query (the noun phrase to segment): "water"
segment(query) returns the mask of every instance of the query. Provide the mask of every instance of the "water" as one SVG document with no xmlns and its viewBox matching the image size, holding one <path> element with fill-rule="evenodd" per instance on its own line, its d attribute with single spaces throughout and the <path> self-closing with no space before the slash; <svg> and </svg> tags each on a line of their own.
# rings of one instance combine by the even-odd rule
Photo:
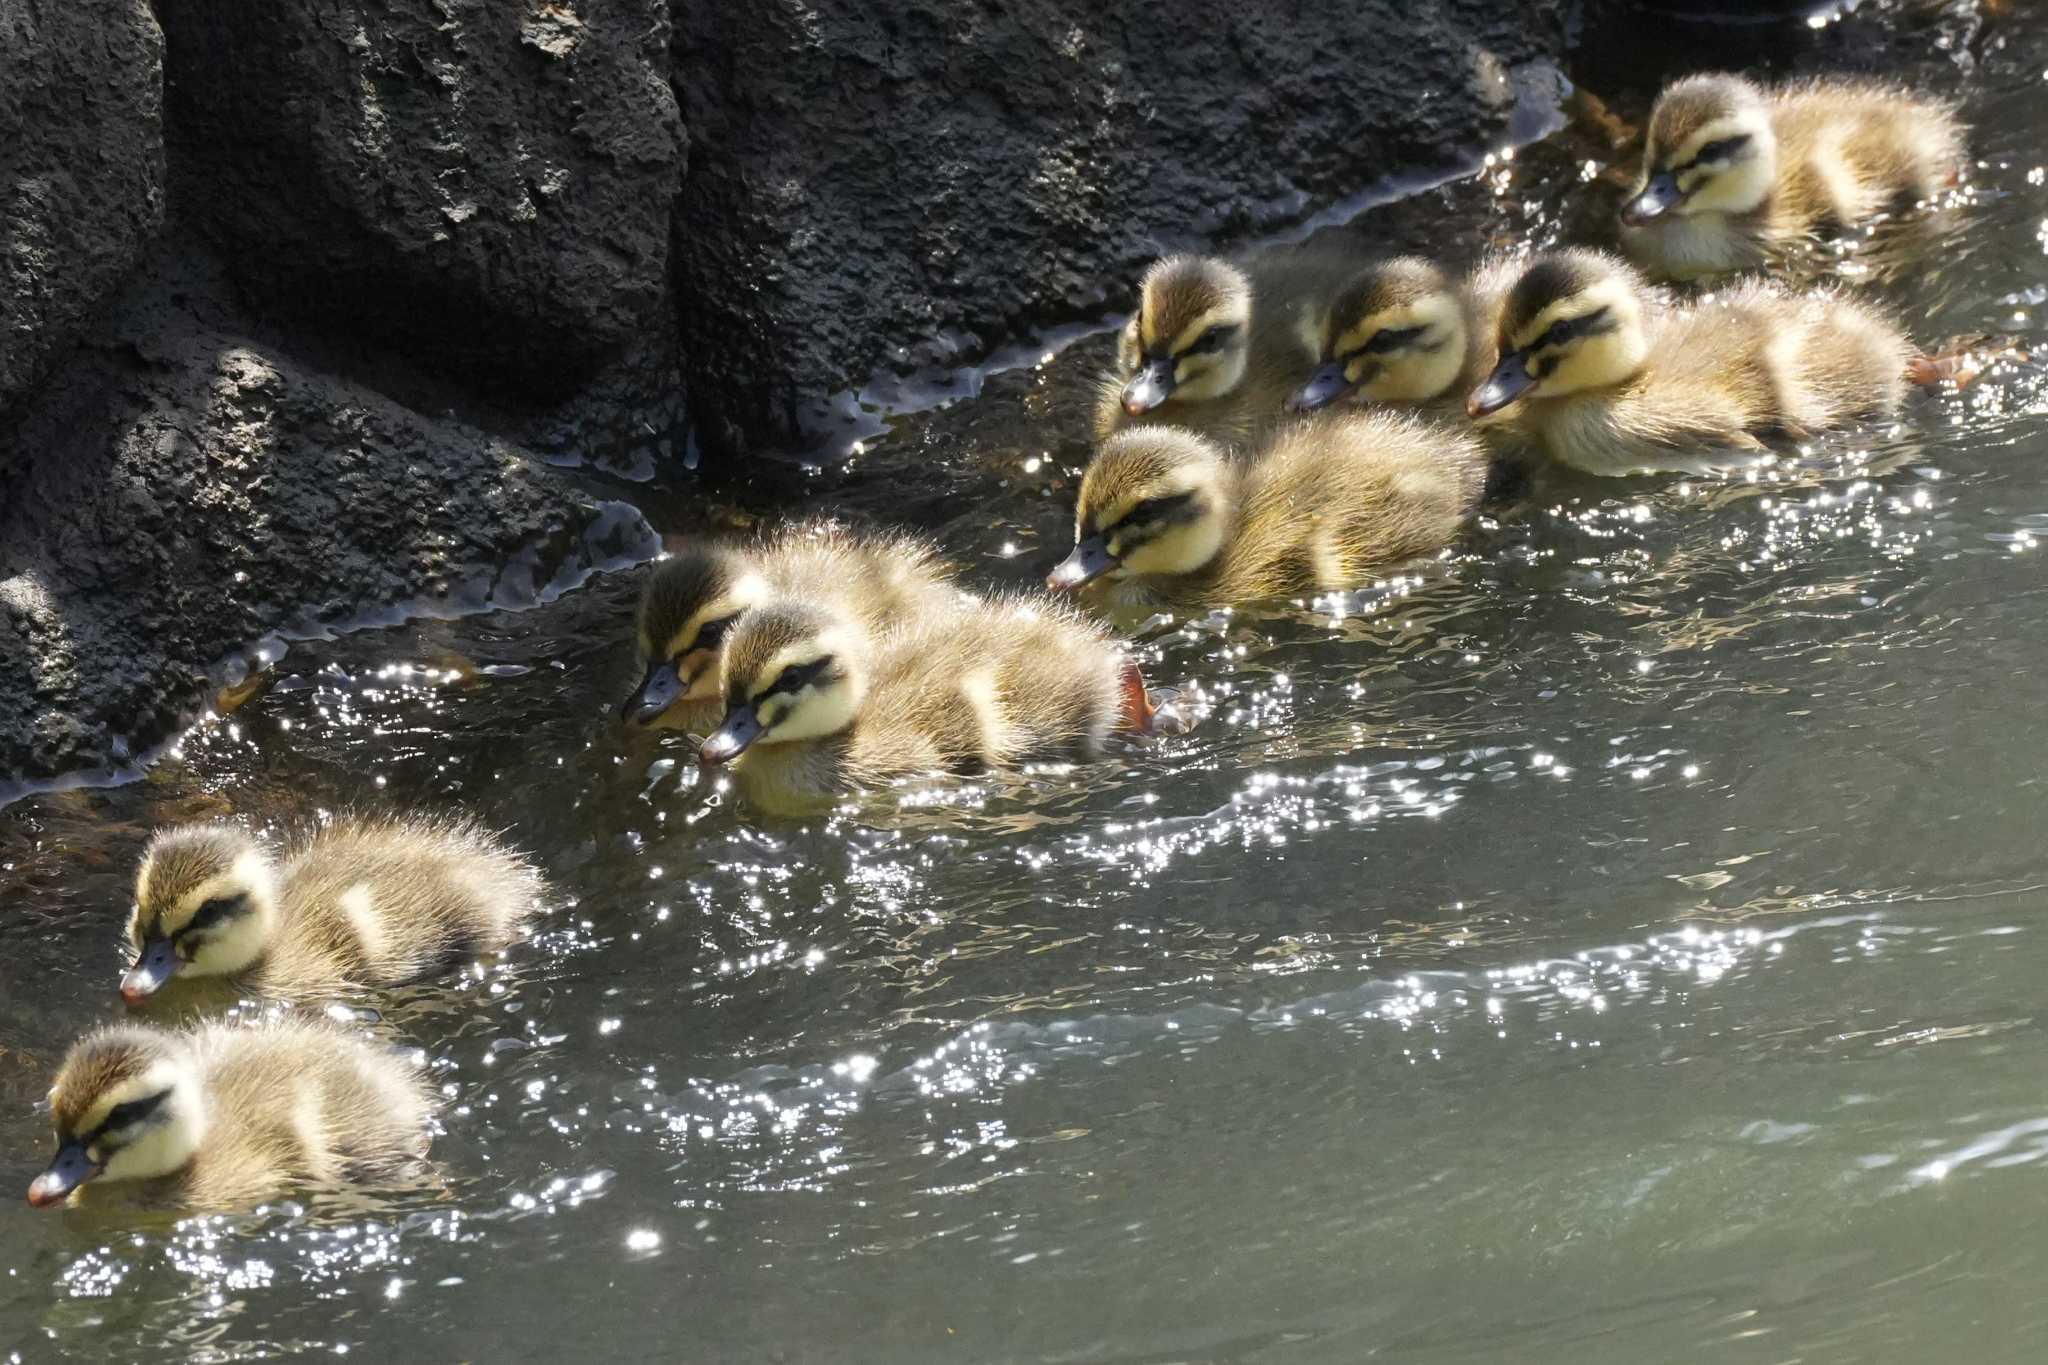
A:
<svg viewBox="0 0 2048 1365">
<path fill-rule="evenodd" d="M 2043 858 L 2048 376 L 2013 366 L 1915 406 L 1897 432 L 1859 433 L 1739 479 L 1550 480 L 1473 532 L 1453 558 L 1340 602 L 1147 627 L 1147 671 L 1201 688 L 1211 715 L 1194 733 L 1105 765 L 883 799 L 825 824 L 763 827 L 738 819 L 677 739 L 622 736 L 608 717 L 634 676 L 625 620 L 639 575 L 612 575 L 545 607 L 293 646 L 268 692 L 201 728 L 133 786 L 38 796 L 0 810 L 0 1186 L 25 1188 L 48 1145 L 34 1102 L 65 1043 L 111 1010 L 129 875 L 151 823 L 235 811 L 282 816 L 364 800 L 465 805 L 518 832 L 561 892 L 538 938 L 475 977 L 409 992 L 386 1022 L 426 1047 L 446 1091 L 445 1188 L 339 1215 L 312 1209 L 131 1228 L 0 1204 L 0 1352 L 27 1360 L 592 1358 L 815 1362 L 1886 1361 L 2035 1359 L 2048 1234 L 2033 1213 L 2048 1147 L 2048 868 Z M 976 402 L 907 421 L 843 469 L 770 471 L 732 496 L 755 512 L 794 491 L 931 524 L 984 582 L 1040 573 L 1060 551 L 1082 446 L 1077 403 L 1102 340 L 992 380 Z M 1864 12 L 1895 70 L 1965 97 L 1982 157 L 1973 206 L 1940 255 L 1888 291 L 1923 338 L 1988 330 L 2043 341 L 2048 41 L 2014 18 Z M 1613 201 L 1600 181 L 1568 215 L 1587 140 L 1567 132 L 1485 175 L 1370 215 L 1374 235 L 1552 238 Z M 638 494 L 664 530 L 691 527 L 701 494 Z"/>
</svg>

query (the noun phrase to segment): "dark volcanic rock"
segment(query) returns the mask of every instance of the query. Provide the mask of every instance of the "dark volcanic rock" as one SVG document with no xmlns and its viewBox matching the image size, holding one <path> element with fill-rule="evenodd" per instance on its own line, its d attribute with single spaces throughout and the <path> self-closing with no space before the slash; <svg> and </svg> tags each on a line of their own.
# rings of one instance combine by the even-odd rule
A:
<svg viewBox="0 0 2048 1365">
<path fill-rule="evenodd" d="M 177 205 L 222 246 L 247 297 L 268 315 L 315 320 L 400 347 L 420 361 L 495 389 L 560 397 L 636 334 L 666 299 L 671 203 L 682 180 L 684 140 L 668 78 L 668 20 L 665 0 L 521 4 L 489 0 L 275 0 L 181 0 L 166 13 Z"/>
<path fill-rule="evenodd" d="M 0 774 L 19 781 L 124 763 L 171 734 L 262 638 L 405 614 L 447 612 L 527 601 L 601 560 L 652 553 L 652 538 L 636 513 L 606 512 L 514 447 L 454 422 L 437 422 L 345 381 L 309 371 L 157 291 L 145 291 L 116 317 L 113 339 L 82 354 L 0 440 L 37 458 L 0 481 Z"/>
<path fill-rule="evenodd" d="M 1563 49 L 1564 0 L 1455 0 L 1428 6 L 1357 0 L 1185 0 L 1168 6 L 1140 0 L 812 0 L 807 3 L 677 0 L 676 70 L 694 150 L 675 229 L 690 404 L 700 431 L 716 445 L 801 444 L 827 421 L 821 400 L 874 372 L 977 359 L 1001 338 L 1124 303 L 1136 269 L 1160 248 L 1273 228 L 1395 172 L 1445 164 L 1498 136 L 1508 98 L 1506 71 Z"/>
<path fill-rule="evenodd" d="M 0 412 L 39 381 L 129 271 L 163 219 L 165 170 L 161 113 L 161 36 L 147 0 L 0 0 Z"/>
</svg>

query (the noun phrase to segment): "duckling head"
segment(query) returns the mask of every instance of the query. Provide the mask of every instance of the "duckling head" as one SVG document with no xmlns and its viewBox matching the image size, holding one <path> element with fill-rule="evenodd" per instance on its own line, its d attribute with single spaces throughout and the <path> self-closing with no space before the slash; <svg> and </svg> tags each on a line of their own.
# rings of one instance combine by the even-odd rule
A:
<svg viewBox="0 0 2048 1365">
<path fill-rule="evenodd" d="M 1139 307 L 1121 334 L 1119 353 L 1120 368 L 1129 378 L 1122 391 L 1122 407 L 1132 415 L 1148 412 L 1175 398 L 1200 399 L 1222 397 L 1242 381 L 1248 361 L 1252 298 L 1250 280 L 1237 268 L 1214 258 L 1175 254 L 1155 262 L 1142 278 Z"/>
<path fill-rule="evenodd" d="M 1746 213 L 1761 206 L 1775 185 L 1777 152 L 1766 97 L 1756 85 L 1734 75 L 1712 74 L 1691 77 L 1672 84 L 1659 98 L 1650 119 L 1642 177 L 1621 215 L 1624 225 L 1639 228 L 1668 217 Z"/>
<path fill-rule="evenodd" d="M 1170 426 L 1129 429 L 1105 441 L 1084 476 L 1076 507 L 1076 545 L 1049 576 L 1048 587 L 1071 591 L 1099 578 L 1180 574 L 1198 571 L 1221 550 L 1229 520 L 1228 463 L 1215 444 L 1192 432 Z"/>
<path fill-rule="evenodd" d="M 276 925 L 274 872 L 269 858 L 248 833 L 226 825 L 203 825 L 160 831 L 147 846 L 137 877 L 134 908 L 127 927 L 136 957 L 121 983 L 121 994 L 131 1004 L 141 1003 L 177 974 L 200 976 L 228 974 L 247 968 L 263 954 Z"/>
<path fill-rule="evenodd" d="M 204 1138 L 207 1124 L 198 1065 L 191 1048 L 180 1035 L 132 1026 L 117 1026 L 91 1033 L 74 1045 L 58 1073 L 49 1098 L 58 1151 L 46 1169 L 29 1185 L 28 1202 L 39 1209 L 60 1203 L 81 1184 L 94 1179 L 142 1179 L 170 1174 L 190 1162 Z"/>
<path fill-rule="evenodd" d="M 1463 366 L 1467 347 L 1466 311 L 1451 282 L 1434 264 L 1414 256 L 1378 263 L 1348 281 L 1332 301 L 1318 337 L 1319 366 L 1303 387 L 1287 401 L 1290 411 L 1318 409 L 1353 393 L 1375 402 L 1413 403 L 1434 400 L 1455 382 Z"/>
<path fill-rule="evenodd" d="M 727 638 L 722 673 L 727 709 L 723 722 L 705 742 L 699 755 L 706 767 L 727 763 L 753 746 L 812 739 L 837 733 L 854 723 L 866 691 L 862 663 L 867 645 L 859 629 L 831 612 L 791 601 L 776 601 L 746 612 Z"/>
<path fill-rule="evenodd" d="M 1539 255 L 1509 291 L 1500 318 L 1500 358 L 1491 376 L 1468 398 L 1467 411 L 1475 419 L 1498 411 L 1526 396 L 1551 397 L 1623 383 L 1641 368 L 1649 348 L 1642 324 L 1642 287 L 1636 274 L 1618 260 L 1594 251 L 1568 249 Z"/>
<path fill-rule="evenodd" d="M 638 615 L 638 640 L 646 671 L 640 683 L 620 708 L 621 719 L 643 726 L 659 726 L 682 702 L 711 700 L 718 696 L 720 655 L 725 636 L 745 609 L 767 599 L 771 589 L 742 552 L 714 544 L 695 544 L 659 564 L 642 594 Z"/>
</svg>

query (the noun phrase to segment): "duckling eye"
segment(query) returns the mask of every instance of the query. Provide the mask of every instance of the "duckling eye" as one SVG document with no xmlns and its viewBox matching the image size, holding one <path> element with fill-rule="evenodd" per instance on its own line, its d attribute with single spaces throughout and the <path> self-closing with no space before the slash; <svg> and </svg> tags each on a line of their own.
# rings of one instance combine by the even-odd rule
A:
<svg viewBox="0 0 2048 1365">
<path fill-rule="evenodd" d="M 685 653 L 706 649 L 717 648 L 738 618 L 738 612 L 726 617 L 706 622 L 701 625 L 690 648 Z"/>
<path fill-rule="evenodd" d="M 1192 501 L 1194 494 L 1187 492 L 1144 499 L 1132 505 L 1118 522 L 1118 526 L 1132 526 L 1165 520 L 1173 516 Z"/>
<path fill-rule="evenodd" d="M 795 693 L 826 672 L 833 664 L 833 657 L 828 655 L 809 663 L 789 665 L 781 672 L 763 695 L 771 695 L 777 693 Z"/>
<path fill-rule="evenodd" d="M 1562 344 L 1591 329 L 1605 314 L 1607 310 L 1603 308 L 1576 318 L 1562 319 L 1552 325 L 1534 345 L 1531 349 L 1542 349 Z"/>
<path fill-rule="evenodd" d="M 1139 501 L 1130 508 L 1123 519 L 1125 522 L 1148 521 L 1156 518 L 1166 510 L 1168 500 L 1164 498 L 1149 498 Z"/>
<path fill-rule="evenodd" d="M 1721 161 L 1728 158 L 1750 141 L 1750 135 L 1742 134 L 1714 141 L 1701 147 L 1694 157 L 1694 164 Z"/>
<path fill-rule="evenodd" d="M 1376 333 L 1353 354 L 1382 354 L 1406 348 L 1420 340 L 1427 329 L 1426 324 L 1405 328 L 1386 328 Z"/>
<path fill-rule="evenodd" d="M 1221 348 L 1238 330 L 1236 324 L 1218 324 L 1207 329 L 1180 353 L 1184 356 L 1188 356 L 1213 353 Z"/>
<path fill-rule="evenodd" d="M 149 1118 L 169 1097 L 172 1091 L 167 1090 L 114 1106 L 102 1121 L 84 1140 L 88 1146 L 95 1144 L 109 1134 L 131 1127 Z"/>
<path fill-rule="evenodd" d="M 241 897 L 217 897 L 204 902 L 178 934 L 202 932 L 216 925 L 236 912 L 241 902 Z"/>
</svg>

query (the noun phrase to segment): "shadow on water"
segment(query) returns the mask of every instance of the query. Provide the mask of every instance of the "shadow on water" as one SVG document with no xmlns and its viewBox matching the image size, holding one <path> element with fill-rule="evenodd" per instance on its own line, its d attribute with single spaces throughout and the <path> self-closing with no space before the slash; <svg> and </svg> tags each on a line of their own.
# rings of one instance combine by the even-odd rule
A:
<svg viewBox="0 0 2048 1365">
<path fill-rule="evenodd" d="M 1725 476 L 1544 480 L 1438 561 L 1342 599 L 1147 625 L 1147 673 L 1200 687 L 1211 715 L 1195 732 L 1097 767 L 887 796 L 807 825 L 747 823 L 678 737 L 624 736 L 609 718 L 634 673 L 625 623 L 639 575 L 612 575 L 541 607 L 295 644 L 260 697 L 202 724 L 130 787 L 40 795 L 0 811 L 0 1181 L 26 1185 L 47 1139 L 32 1105 L 54 1055 L 112 1005 L 128 876 L 151 824 L 236 811 L 280 819 L 360 801 L 467 806 L 528 842 L 559 888 L 542 933 L 503 963 L 397 1001 L 383 1023 L 425 1045 L 446 1093 L 443 1188 L 342 1217 L 294 1209 L 117 1234 L 13 1206 L 0 1213 L 0 1347 L 28 1358 L 234 1359 L 268 1353 L 835 1361 L 1897 1361 L 2031 1358 L 2048 1247 L 2026 1201 L 2048 1145 L 2040 982 L 2048 962 L 2039 681 L 2048 663 L 2039 539 L 2048 533 L 2048 375 L 2017 365 L 1916 403 L 1895 430 L 1858 432 Z M 977 400 L 908 418 L 845 465 L 786 471 L 731 492 L 734 521 L 793 494 L 931 526 L 980 582 L 1033 578 L 1064 548 L 1097 338 L 987 381 Z M 2048 189 L 2040 163 L 2048 43 L 2011 11 L 1895 7 L 1839 20 L 1841 51 L 1962 99 L 1979 133 L 1970 205 L 1932 258 L 1880 287 L 1923 338 L 1992 330 L 2040 343 Z M 1358 229 L 1399 246 L 1465 249 L 1593 232 L 1618 196 L 1617 154 L 1574 128 L 1466 179 L 1373 211 Z M 697 493 L 644 502 L 661 530 L 695 530 Z M 1600 92 L 1621 119 L 1640 116 L 1646 90 L 1617 80 Z"/>
</svg>

